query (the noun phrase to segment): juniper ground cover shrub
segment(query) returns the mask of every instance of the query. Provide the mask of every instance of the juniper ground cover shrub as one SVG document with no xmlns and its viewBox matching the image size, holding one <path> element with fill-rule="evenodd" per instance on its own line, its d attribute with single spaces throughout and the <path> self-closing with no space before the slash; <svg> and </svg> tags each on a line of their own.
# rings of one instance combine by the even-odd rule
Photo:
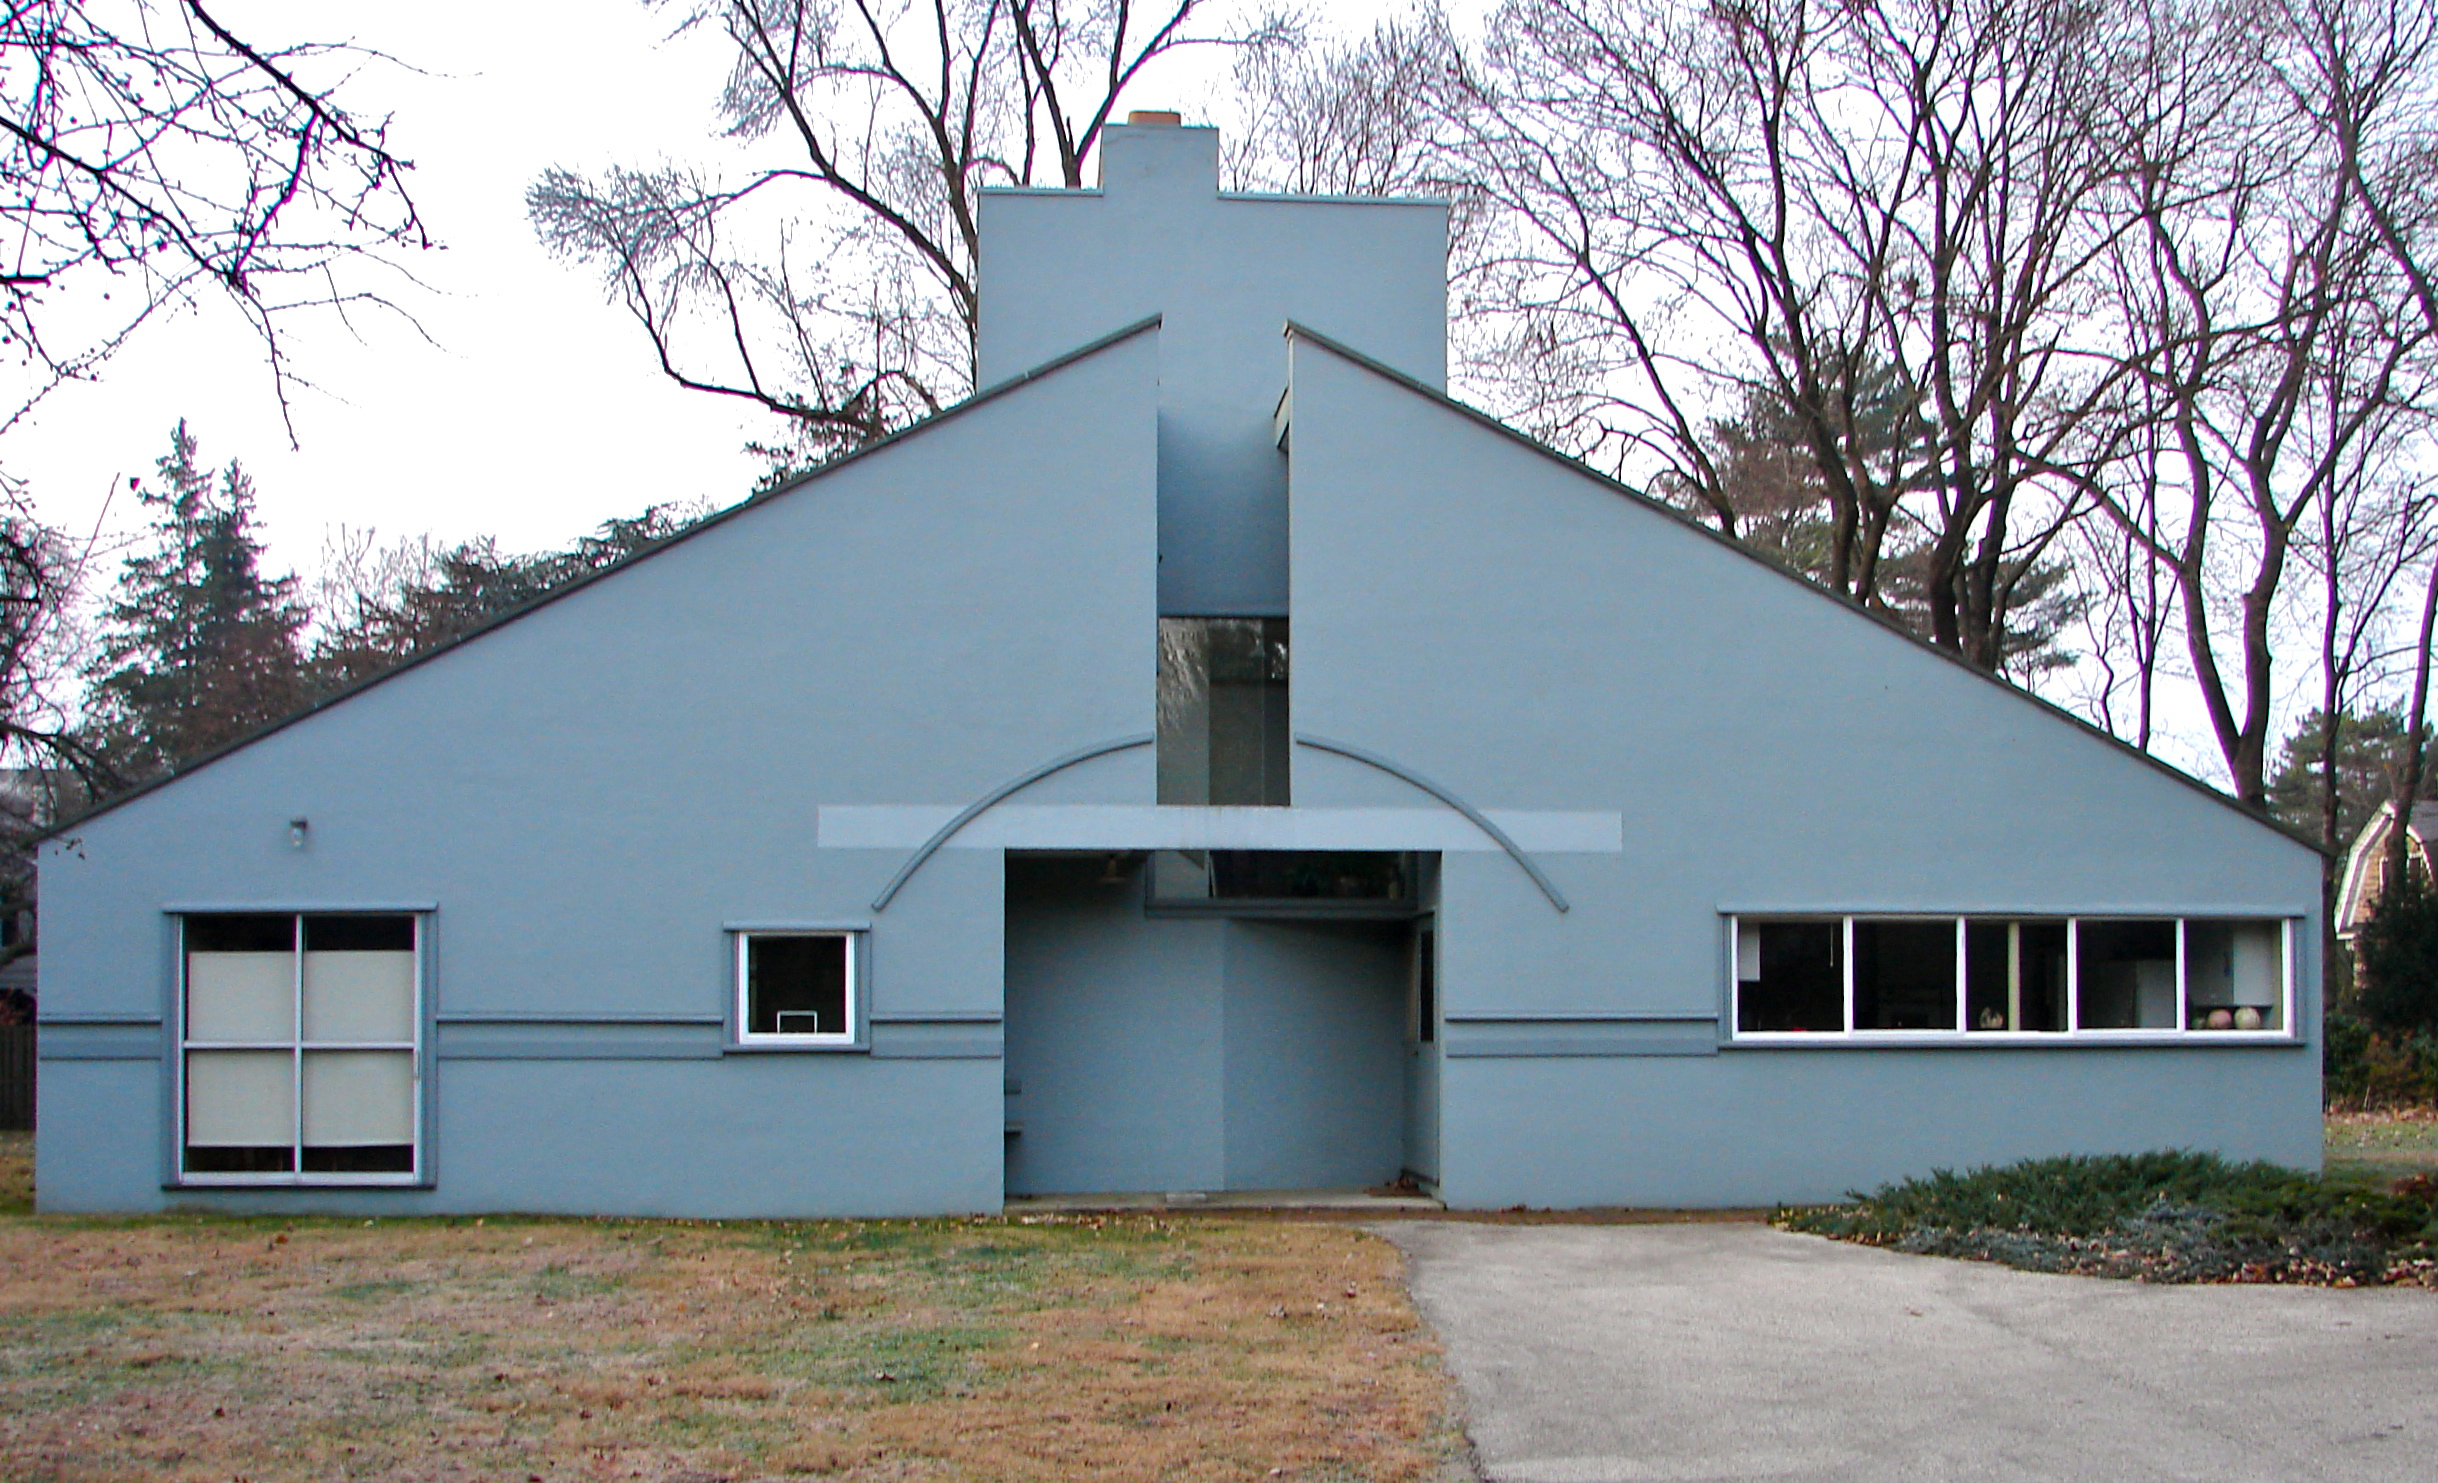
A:
<svg viewBox="0 0 2438 1483">
<path fill-rule="evenodd" d="M 1783 1228 L 1914 1253 L 1993 1261 L 2028 1270 L 2185 1282 L 2411 1283 L 2438 1286 L 2438 1184 L 2421 1175 L 2385 1189 L 2341 1185 L 2268 1163 L 2231 1163 L 2213 1154 L 2165 1150 L 2144 1154 L 2055 1158 L 1900 1181 L 1840 1205 L 1782 1209 L 1773 1218 Z"/>
</svg>

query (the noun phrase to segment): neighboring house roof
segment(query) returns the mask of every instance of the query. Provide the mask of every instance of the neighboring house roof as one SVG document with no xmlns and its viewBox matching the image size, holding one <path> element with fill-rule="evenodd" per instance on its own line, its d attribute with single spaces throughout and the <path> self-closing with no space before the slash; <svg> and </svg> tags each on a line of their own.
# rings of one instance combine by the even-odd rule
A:
<svg viewBox="0 0 2438 1483">
<path fill-rule="evenodd" d="M 2381 807 L 2364 826 L 2347 852 L 2334 915 L 2338 937 L 2350 937 L 2375 903 L 2383 882 L 2383 858 L 2395 812 L 2392 800 Z M 2407 860 L 2418 857 L 2425 872 L 2430 868 L 2430 845 L 2438 836 L 2438 801 L 2416 802 L 2408 820 Z"/>
</svg>

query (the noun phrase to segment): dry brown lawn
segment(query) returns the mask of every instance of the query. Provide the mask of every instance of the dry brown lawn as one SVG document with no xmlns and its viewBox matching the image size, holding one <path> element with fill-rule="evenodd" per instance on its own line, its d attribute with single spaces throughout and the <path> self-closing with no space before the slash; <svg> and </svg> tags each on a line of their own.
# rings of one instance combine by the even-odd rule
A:
<svg viewBox="0 0 2438 1483">
<path fill-rule="evenodd" d="M 1406 1302 L 1394 1248 L 1344 1223 L 1151 1215 L 922 1222 L 699 1223 L 550 1220 L 84 1220 L 23 1214 L 29 1139 L 0 1134 L 0 1476 L 17 1483 L 133 1479 L 658 1479 L 1418 1479 L 1448 1471 L 1462 1446 L 1437 1348 Z"/>
</svg>

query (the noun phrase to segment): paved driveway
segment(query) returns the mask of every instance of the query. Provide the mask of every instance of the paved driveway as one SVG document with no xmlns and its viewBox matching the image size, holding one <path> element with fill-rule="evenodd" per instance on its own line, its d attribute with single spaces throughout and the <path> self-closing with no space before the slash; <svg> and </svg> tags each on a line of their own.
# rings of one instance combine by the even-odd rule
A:
<svg viewBox="0 0 2438 1483">
<path fill-rule="evenodd" d="M 2438 1292 L 2178 1287 L 2027 1274 L 1981 1264 L 1896 1255 L 1743 1224 L 1557 1227 L 1408 1221 L 1376 1228 L 1408 1253 L 1419 1306 L 1447 1344 L 1485 1475 L 1497 1483 L 1597 1483 L 1708 1479 L 1965 1480 L 2423 1480 L 2438 1477 Z"/>
</svg>

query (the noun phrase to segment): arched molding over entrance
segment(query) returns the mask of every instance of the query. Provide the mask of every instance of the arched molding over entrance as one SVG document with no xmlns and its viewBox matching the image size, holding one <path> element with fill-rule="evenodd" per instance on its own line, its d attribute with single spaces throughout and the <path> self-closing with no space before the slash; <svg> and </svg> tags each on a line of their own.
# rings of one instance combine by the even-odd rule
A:
<svg viewBox="0 0 2438 1483">
<path fill-rule="evenodd" d="M 1358 762 L 1406 783 L 1458 814 L 1506 853 L 1525 873 L 1558 913 L 1569 912 L 1570 903 L 1537 862 L 1492 820 L 1450 790 L 1407 767 L 1367 749 L 1308 734 L 1296 734 L 1296 743 Z M 1021 790 L 1066 769 L 1102 756 L 1152 745 L 1153 735 L 1139 734 L 1081 748 L 1054 758 L 996 787 L 972 802 L 939 828 L 902 865 L 872 902 L 872 911 L 881 912 L 930 858 L 973 820 Z"/>
<path fill-rule="evenodd" d="M 1139 734 L 1082 748 L 1059 756 L 991 790 L 959 812 L 918 848 L 881 891 L 871 906 L 875 913 L 885 910 L 891 900 L 924 863 L 972 820 L 1024 788 L 1068 768 L 1105 755 L 1151 745 L 1155 739 L 1152 734 Z"/>
<path fill-rule="evenodd" d="M 1497 844 L 1526 873 L 1557 912 L 1562 914 L 1571 910 L 1568 901 L 1536 862 L 1487 816 L 1444 787 L 1387 758 L 1363 748 L 1299 732 L 1295 737 L 1296 743 L 1353 760 L 1395 777 L 1423 792 L 1458 813 Z"/>
</svg>

